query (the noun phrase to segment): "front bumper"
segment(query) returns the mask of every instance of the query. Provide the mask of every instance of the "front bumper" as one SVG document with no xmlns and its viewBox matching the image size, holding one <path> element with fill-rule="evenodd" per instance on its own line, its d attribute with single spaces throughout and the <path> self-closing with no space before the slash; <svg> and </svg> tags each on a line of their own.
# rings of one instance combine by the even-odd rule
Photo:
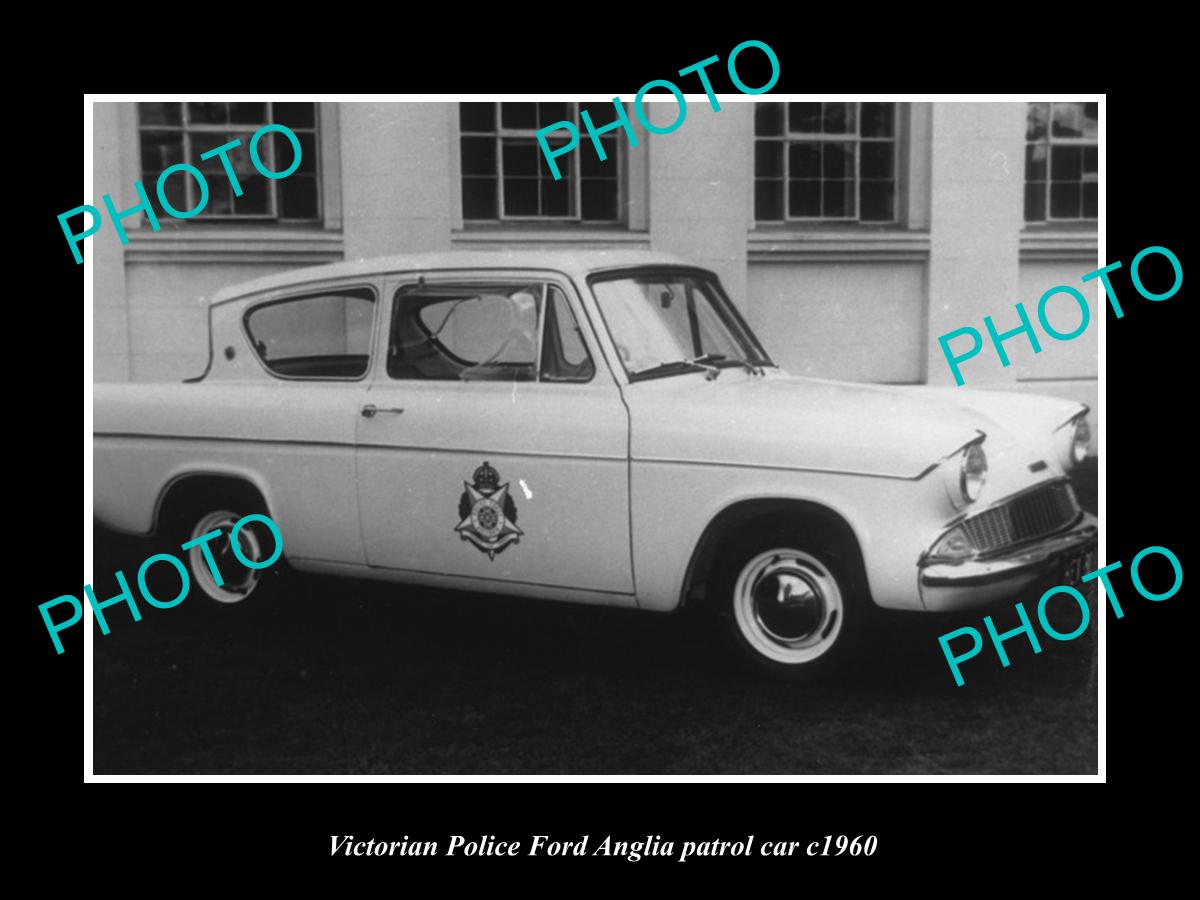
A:
<svg viewBox="0 0 1200 900">
<path fill-rule="evenodd" d="M 1035 542 L 980 558 L 968 559 L 958 562 L 935 562 L 921 565 L 919 572 L 920 595 L 926 611 L 950 612 L 981 607 L 1002 600 L 1015 601 L 1040 598 L 1041 591 L 1057 585 L 1075 585 L 1081 576 L 1096 569 L 1097 521 L 1093 515 L 1083 513 L 1078 521 L 1067 530 L 1050 535 Z"/>
</svg>

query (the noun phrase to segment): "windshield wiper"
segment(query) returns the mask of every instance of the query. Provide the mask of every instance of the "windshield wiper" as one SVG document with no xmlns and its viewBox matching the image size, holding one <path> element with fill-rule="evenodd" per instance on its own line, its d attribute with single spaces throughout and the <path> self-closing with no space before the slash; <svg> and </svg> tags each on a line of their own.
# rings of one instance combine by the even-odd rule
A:
<svg viewBox="0 0 1200 900">
<path fill-rule="evenodd" d="M 741 367 L 748 373 L 752 375 L 762 376 L 765 374 L 762 367 L 743 358 L 738 357 L 730 358 L 718 355 L 718 359 L 722 362 L 727 364 L 726 367 L 735 365 Z"/>
<path fill-rule="evenodd" d="M 654 366 L 631 373 L 631 380 L 637 380 L 694 371 L 705 371 L 707 380 L 712 380 L 718 377 L 720 370 L 715 366 L 706 364 L 706 362 L 724 360 L 724 356 L 720 354 L 706 354 L 692 359 L 664 362 Z"/>
</svg>

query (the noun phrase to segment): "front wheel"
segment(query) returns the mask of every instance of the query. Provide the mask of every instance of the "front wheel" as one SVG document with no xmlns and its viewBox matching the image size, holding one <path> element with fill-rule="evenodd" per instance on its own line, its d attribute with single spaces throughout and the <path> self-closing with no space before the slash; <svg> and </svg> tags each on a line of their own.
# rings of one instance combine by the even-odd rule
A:
<svg viewBox="0 0 1200 900">
<path fill-rule="evenodd" d="M 806 678 L 836 666 L 848 655 L 850 646 L 862 630 L 865 605 L 859 601 L 849 562 L 833 548 L 801 545 L 801 541 L 783 532 L 751 537 L 730 549 L 718 570 L 713 593 L 723 632 L 739 656 L 757 669 L 782 678 Z"/>
</svg>

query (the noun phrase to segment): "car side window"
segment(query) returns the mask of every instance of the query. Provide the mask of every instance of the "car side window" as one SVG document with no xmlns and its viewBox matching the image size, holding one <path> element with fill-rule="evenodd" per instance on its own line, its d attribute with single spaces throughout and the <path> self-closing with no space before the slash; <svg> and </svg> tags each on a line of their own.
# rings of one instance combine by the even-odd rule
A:
<svg viewBox="0 0 1200 900">
<path fill-rule="evenodd" d="M 540 282 L 517 284 L 476 284 L 408 285 L 397 290 L 389 339 L 387 371 L 391 378 L 427 380 L 575 381 L 591 379 L 594 369 L 564 295 L 559 288 Z M 543 351 L 539 354 L 539 334 Z"/>
<path fill-rule="evenodd" d="M 309 379 L 355 379 L 364 376 L 369 366 L 371 335 L 375 309 L 375 294 L 370 288 L 347 288 L 266 302 L 250 309 L 243 318 L 246 333 L 259 359 L 268 370 L 282 377 Z"/>
<path fill-rule="evenodd" d="M 561 382 L 588 382 L 593 377 L 595 369 L 579 326 L 566 297 L 559 288 L 552 286 L 549 290 L 544 314 L 543 343 L 540 372 L 541 380 Z"/>
</svg>

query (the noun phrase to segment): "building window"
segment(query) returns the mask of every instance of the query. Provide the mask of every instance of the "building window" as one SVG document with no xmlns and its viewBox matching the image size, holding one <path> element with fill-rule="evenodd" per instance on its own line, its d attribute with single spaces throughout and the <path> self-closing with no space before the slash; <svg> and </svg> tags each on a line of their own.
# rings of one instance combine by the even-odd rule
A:
<svg viewBox="0 0 1200 900">
<path fill-rule="evenodd" d="M 600 137 L 607 159 L 601 162 L 580 120 L 577 102 L 502 103 L 460 103 L 462 206 L 464 222 L 539 221 L 617 222 L 620 218 L 621 142 L 614 131 Z M 555 159 L 562 177 L 555 181 L 535 136 L 538 129 L 562 121 L 574 121 L 582 134 L 577 148 Z M 551 149 L 558 149 L 568 143 L 565 130 L 546 136 Z"/>
<path fill-rule="evenodd" d="M 1026 158 L 1025 221 L 1032 222 L 1094 220 L 1098 216 L 1098 103 L 1071 103 L 1030 103 L 1027 111 Z"/>
<path fill-rule="evenodd" d="M 168 102 L 138 103 L 142 179 L 151 198 L 160 173 L 171 165 L 187 162 L 203 172 L 209 191 L 208 202 L 196 218 L 208 220 L 317 221 L 322 217 L 319 178 L 317 103 L 224 102 L 178 103 Z M 296 134 L 301 146 L 301 166 L 283 179 L 267 179 L 251 163 L 249 143 L 256 130 L 267 124 L 284 124 Z M 265 168 L 280 172 L 290 165 L 294 152 L 286 135 L 270 131 L 258 143 L 258 153 Z M 178 172 L 164 182 L 164 192 L 173 208 L 186 211 L 199 205 L 200 189 L 194 178 Z M 244 193 L 236 197 L 219 155 L 202 161 L 199 155 L 238 138 L 242 143 L 228 155 Z"/>
<path fill-rule="evenodd" d="M 755 217 L 760 223 L 809 220 L 887 223 L 896 221 L 897 122 L 896 103 L 757 103 L 755 111 Z"/>
</svg>

